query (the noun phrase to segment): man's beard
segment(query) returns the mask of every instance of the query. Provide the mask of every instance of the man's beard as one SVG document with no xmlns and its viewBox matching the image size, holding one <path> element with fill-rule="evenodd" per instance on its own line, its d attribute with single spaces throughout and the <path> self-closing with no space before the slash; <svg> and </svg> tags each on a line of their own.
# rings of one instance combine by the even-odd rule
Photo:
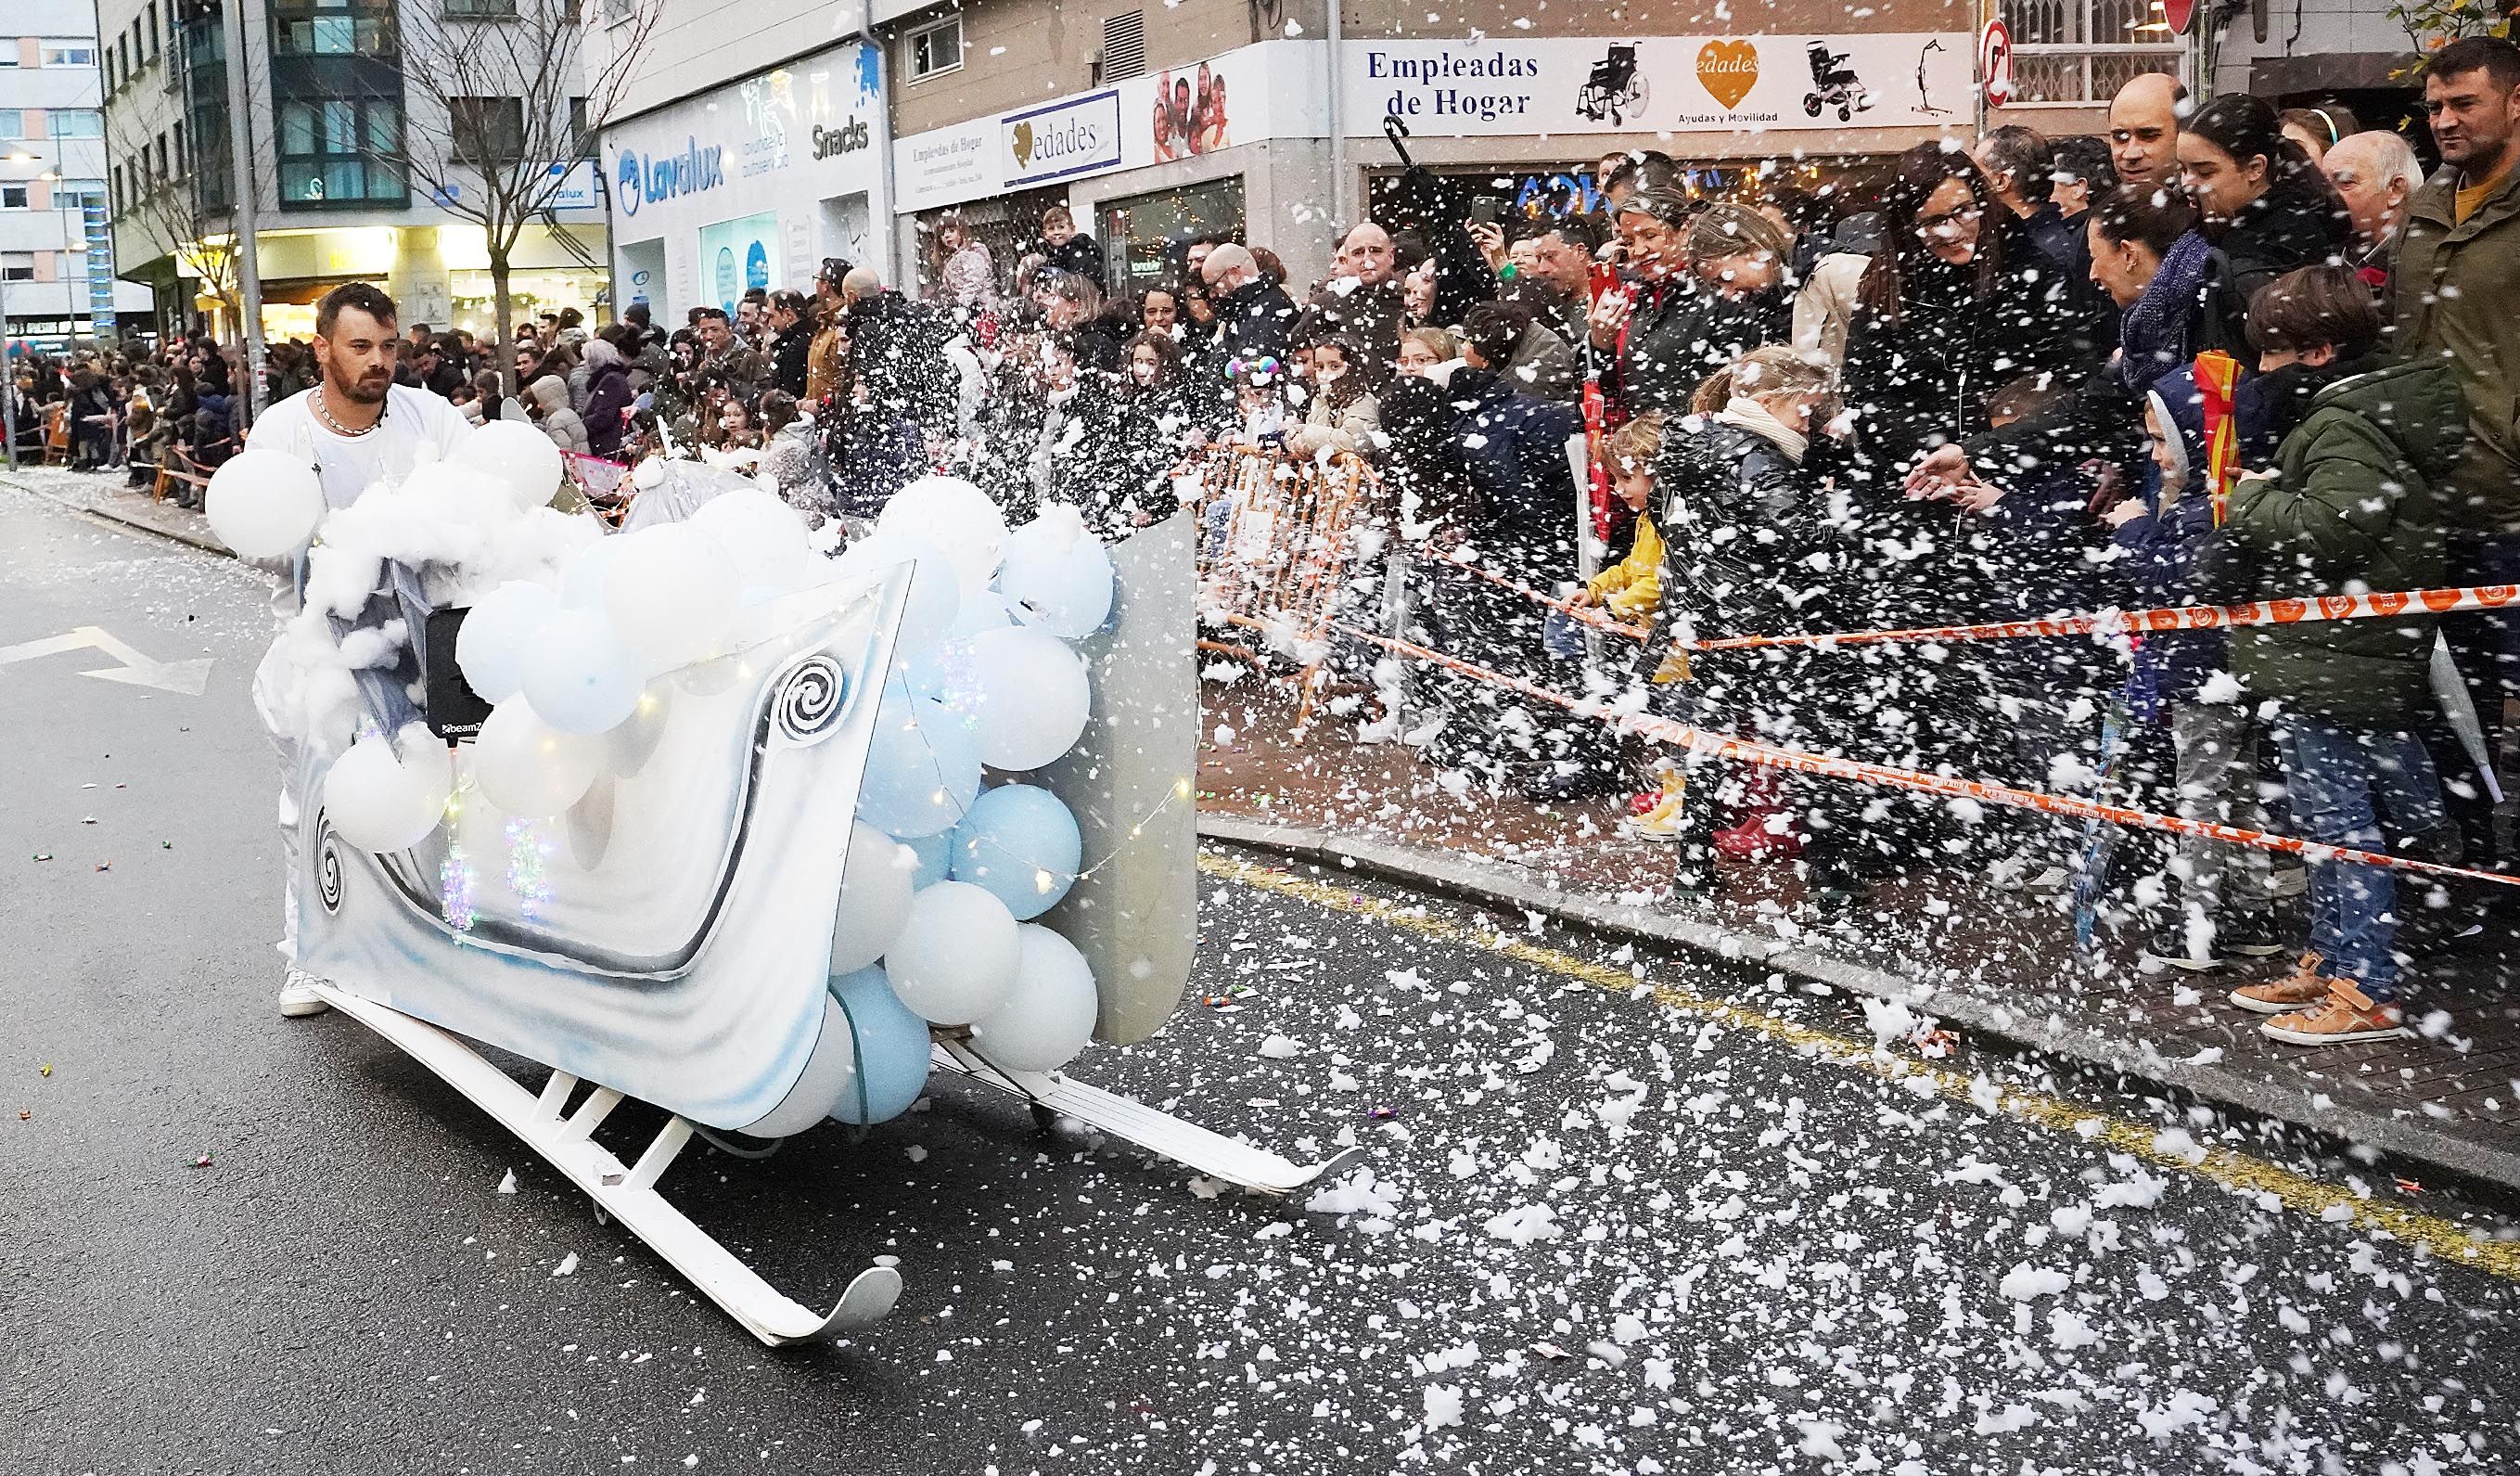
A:
<svg viewBox="0 0 2520 1476">
<path fill-rule="evenodd" d="M 339 375 L 328 372 L 326 379 L 327 392 L 343 400 L 363 404 L 376 404 L 383 400 L 391 384 L 389 373 L 378 381 L 372 391 L 362 384 L 345 381 Z"/>
</svg>

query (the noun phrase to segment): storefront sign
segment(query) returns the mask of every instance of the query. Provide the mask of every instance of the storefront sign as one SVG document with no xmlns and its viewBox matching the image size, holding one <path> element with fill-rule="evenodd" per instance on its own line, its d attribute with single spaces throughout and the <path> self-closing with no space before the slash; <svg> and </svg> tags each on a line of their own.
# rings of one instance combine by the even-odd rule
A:
<svg viewBox="0 0 2520 1476">
<path fill-rule="evenodd" d="M 953 204 L 993 194 L 1003 189 L 1002 178 L 994 169 L 997 149 L 1003 145 L 997 119 L 983 119 L 918 134 L 896 143 L 896 208 L 907 211 Z"/>
<path fill-rule="evenodd" d="M 1014 189 L 1119 168 L 1123 155 L 1119 90 L 1109 89 L 1001 117 L 1005 188 Z"/>
<path fill-rule="evenodd" d="M 809 280 L 819 254 L 837 254 L 845 221 L 865 219 L 882 192 L 881 151 L 889 147 L 879 48 L 853 40 L 607 128 L 602 152 L 612 204 L 612 237 L 617 249 L 639 247 L 619 272 L 650 271 L 650 301 L 662 300 L 668 311 L 697 303 L 724 303 L 751 285 L 791 286 Z M 567 208 L 580 181 L 574 173 L 562 184 L 562 208 Z M 595 205 L 595 180 L 587 177 L 583 198 Z M 849 239 L 863 246 L 863 225 Z"/>
<path fill-rule="evenodd" d="M 1274 41 L 1250 45 L 1195 64 L 1157 70 L 1106 88 L 991 118 L 977 119 L 902 138 L 895 145 L 896 210 L 923 210 L 1048 183 L 1171 162 L 1272 138 L 1320 137 L 1325 133 L 1321 46 L 1313 42 Z"/>
<path fill-rule="evenodd" d="M 1855 33 L 1831 36 L 1780 35 L 1515 40 L 1350 42 L 1345 49 L 1344 97 L 1351 134 L 1371 135 L 1386 115 L 1401 117 L 1416 133 L 1434 136 L 1758 130 L 1927 125 L 1970 116 L 1973 48 L 1966 33 Z"/>
</svg>

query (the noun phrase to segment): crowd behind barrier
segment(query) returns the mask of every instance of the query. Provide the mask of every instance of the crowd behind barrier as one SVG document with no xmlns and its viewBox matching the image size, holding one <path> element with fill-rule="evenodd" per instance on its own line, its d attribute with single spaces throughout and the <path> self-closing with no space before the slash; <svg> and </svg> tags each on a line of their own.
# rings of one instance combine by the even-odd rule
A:
<svg viewBox="0 0 2520 1476">
<path fill-rule="evenodd" d="M 2430 53 L 2416 137 L 2362 128 L 2339 106 L 2284 114 L 2250 95 L 2193 98 L 2170 75 L 2136 76 L 2112 100 L 2106 136 L 2049 139 L 2021 124 L 1910 150 L 1860 188 L 1806 187 L 1798 170 L 1754 169 L 1717 198 L 1660 153 L 1615 153 L 1598 162 L 1602 212 L 1462 221 L 1418 172 L 1341 235 L 1326 280 L 1295 283 L 1263 240 L 1176 241 L 1159 276 L 1112 294 L 1099 247 L 1057 206 L 1012 261 L 947 215 L 913 293 L 832 258 L 804 291 L 753 292 L 663 332 L 641 303 L 592 333 L 570 313 L 519 326 L 514 377 L 490 374 L 472 336 L 410 326 L 401 376 L 484 417 L 529 419 L 595 475 L 575 480 L 600 506 L 638 496 L 644 460 L 698 456 L 763 480 L 810 516 L 855 530 L 910 480 L 941 469 L 975 481 L 1017 521 L 1061 502 L 1115 538 L 1195 503 L 1210 643 L 1295 673 L 1303 717 L 1334 691 L 1361 725 L 1480 784 L 1550 803 L 1626 796 L 1634 833 L 1671 843 L 1675 901 L 1725 884 L 1718 859 L 1795 868 L 1821 909 L 1854 908 L 1881 876 L 1930 865 L 2110 892 L 2152 963 L 2202 973 L 2288 952 L 2298 966 L 2229 994 L 2293 1045 L 2379 1039 L 2402 1031 L 2399 859 L 2476 875 L 2520 873 L 2494 810 L 2508 701 L 2520 693 L 2520 619 L 2490 599 L 2372 605 L 2393 592 L 2499 589 L 2520 573 L 2520 48 L 2486 37 Z M 60 405 L 73 465 L 182 466 L 176 497 L 234 447 L 233 376 L 218 346 L 196 339 L 140 362 L 110 354 L 31 367 L 14 392 Z M 1971 785 L 2175 833 L 2161 886 L 2056 823 L 1949 804 Z M 2289 885 L 2251 837 L 2294 837 L 2309 859 L 2307 926 L 2276 909 Z M 303 386 L 309 355 L 291 344 L 273 350 L 274 394 Z M 2500 886 L 2452 899 L 2493 920 L 2520 917 Z M 2236 606 L 2307 611 L 2319 619 L 2239 619 Z"/>
</svg>

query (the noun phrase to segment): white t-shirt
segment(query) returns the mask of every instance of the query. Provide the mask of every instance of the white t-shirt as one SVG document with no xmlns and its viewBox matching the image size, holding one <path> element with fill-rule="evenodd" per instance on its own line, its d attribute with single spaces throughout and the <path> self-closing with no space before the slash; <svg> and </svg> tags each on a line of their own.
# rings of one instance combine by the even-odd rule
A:
<svg viewBox="0 0 2520 1476">
<path fill-rule="evenodd" d="M 255 421 L 247 439 L 247 448 L 277 450 L 309 462 L 317 471 L 329 507 L 345 508 L 376 483 L 400 480 L 422 461 L 448 457 L 473 429 L 460 410 L 446 400 L 424 390 L 395 386 L 388 389 L 384 411 L 376 429 L 363 437 L 343 438 L 325 427 L 310 405 L 311 389 L 267 407 Z"/>
</svg>

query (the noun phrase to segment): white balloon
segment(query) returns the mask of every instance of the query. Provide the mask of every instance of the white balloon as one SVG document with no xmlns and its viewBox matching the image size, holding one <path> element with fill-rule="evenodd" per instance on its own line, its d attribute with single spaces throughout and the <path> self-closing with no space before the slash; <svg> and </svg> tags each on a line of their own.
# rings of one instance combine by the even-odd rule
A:
<svg viewBox="0 0 2520 1476">
<path fill-rule="evenodd" d="M 483 423 L 459 442 L 450 459 L 496 476 L 511 491 L 518 508 L 529 509 L 548 505 L 559 491 L 564 470 L 560 451 L 548 436 L 525 422 L 500 420 Z"/>
<path fill-rule="evenodd" d="M 971 638 L 971 669 L 979 695 L 972 711 L 983 763 L 1010 771 L 1028 771 L 1055 761 L 1076 743 L 1090 715 L 1091 693 L 1086 665 L 1056 636 L 1037 628 L 1016 627 L 982 631 Z"/>
<path fill-rule="evenodd" d="M 545 818 L 565 812 L 584 796 L 598 774 L 603 749 L 597 741 L 558 731 L 544 722 L 524 697 L 516 697 L 495 706 L 472 746 L 473 774 L 486 798 L 501 810 L 518 818 Z"/>
<path fill-rule="evenodd" d="M 915 1013 L 933 1024 L 964 1025 L 999 1009 L 1013 984 L 1021 953 L 1017 923 L 1002 901 L 978 886 L 947 881 L 918 891 L 905 910 L 901 932 L 891 943 L 883 960 L 894 993 Z"/>
<path fill-rule="evenodd" d="M 1090 1043 L 1099 1016 L 1099 997 L 1090 966 L 1072 944 L 1051 929 L 1033 923 L 1018 926 L 1020 951 L 1015 980 L 1004 1004 L 971 1024 L 972 1045 L 991 1062 L 1012 1070 L 1052 1072 L 1068 1063 Z"/>
<path fill-rule="evenodd" d="M 215 470 L 205 492 L 205 512 L 213 531 L 233 552 L 246 559 L 275 559 L 292 554 L 310 540 L 327 508 L 318 475 L 308 463 L 273 449 L 246 449 Z"/>
<path fill-rule="evenodd" d="M 628 541 L 624 535 L 604 535 L 580 549 L 568 560 L 562 575 L 560 591 L 560 604 L 566 608 L 586 610 L 602 610 L 606 603 L 606 589 L 610 568 L 621 555 Z"/>
<path fill-rule="evenodd" d="M 1003 514 L 986 492 L 967 480 L 932 474 L 911 483 L 888 500 L 878 517 L 877 533 L 916 537 L 934 544 L 949 557 L 967 587 L 985 587 L 997 569 L 1010 534 Z"/>
<path fill-rule="evenodd" d="M 433 766 L 425 743 L 410 747 L 411 764 L 407 766 L 393 742 L 379 734 L 359 737 L 326 773 L 324 810 L 334 829 L 352 844 L 371 853 L 398 852 L 420 843 L 440 821 L 450 786 L 433 784 L 433 768 L 443 768 L 445 761 L 442 746 Z M 420 736 L 434 742 L 422 727 Z"/>
<path fill-rule="evenodd" d="M 521 692 L 547 723 L 563 732 L 590 735 L 606 732 L 633 714 L 641 698 L 648 678 L 638 658 L 615 638 L 602 610 L 562 608 L 535 629 L 522 662 Z"/>
<path fill-rule="evenodd" d="M 663 524 L 615 540 L 620 546 L 604 573 L 604 607 L 617 635 L 652 670 L 666 671 L 718 655 L 738 617 L 741 589 L 735 560 L 712 535 L 688 524 Z"/>
<path fill-rule="evenodd" d="M 408 722 L 396 736 L 396 752 L 408 781 L 413 785 L 415 802 L 433 815 L 441 814 L 453 791 L 455 779 L 452 752 L 446 741 L 430 731 L 426 722 Z"/>
<path fill-rule="evenodd" d="M 1075 508 L 1054 507 L 1011 536 L 999 586 L 1009 601 L 1020 603 L 1055 633 L 1073 641 L 1100 629 L 1109 618 L 1115 595 L 1114 571 L 1102 543 L 1086 530 Z"/>
<path fill-rule="evenodd" d="M 904 926 L 905 915 L 913 896 L 917 867 L 916 853 L 873 826 L 859 821 L 852 826 L 834 926 L 831 973 L 837 976 L 865 967 L 882 956 Z"/>
<path fill-rule="evenodd" d="M 944 636 L 957 620 L 966 597 L 950 556 L 932 543 L 906 535 L 878 532 L 850 546 L 838 559 L 836 571 L 841 577 L 880 576 L 903 564 L 913 565 L 913 578 L 896 644 L 896 654 L 921 651 Z"/>
<path fill-rule="evenodd" d="M 740 588 L 763 587 L 783 592 L 802 587 L 813 577 L 815 556 L 807 540 L 807 531 L 801 515 L 776 495 L 758 487 L 748 486 L 710 497 L 692 514 L 687 524 L 713 536 L 736 563 Z"/>
<path fill-rule="evenodd" d="M 459 630 L 455 657 L 465 680 L 482 700 L 495 706 L 515 695 L 521 687 L 523 659 L 533 632 L 559 609 L 559 599 L 547 586 L 523 581 L 508 581 L 472 606 Z"/>
</svg>

